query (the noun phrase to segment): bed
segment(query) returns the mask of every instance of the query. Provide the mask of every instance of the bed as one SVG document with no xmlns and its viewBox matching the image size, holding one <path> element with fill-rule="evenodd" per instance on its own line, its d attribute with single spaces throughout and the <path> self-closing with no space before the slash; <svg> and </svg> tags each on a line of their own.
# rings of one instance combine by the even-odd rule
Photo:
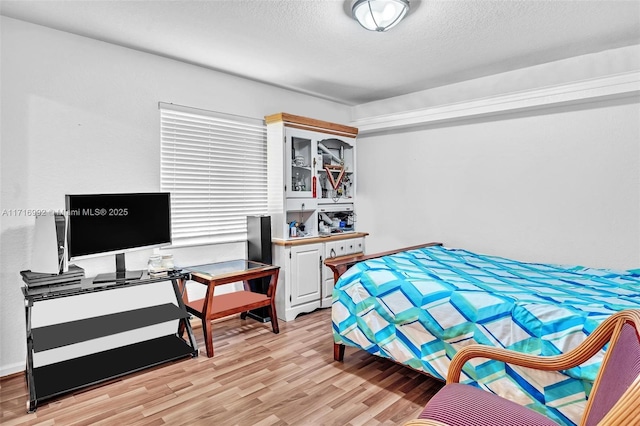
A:
<svg viewBox="0 0 640 426">
<path fill-rule="evenodd" d="M 506 348 L 537 355 L 557 355 L 575 347 L 606 318 L 616 312 L 630 308 L 640 308 L 640 271 L 619 271 L 572 266 L 520 262 L 502 257 L 482 255 L 467 250 L 443 247 L 438 242 L 394 252 L 327 261 L 337 277 L 332 300 L 332 319 L 335 359 L 342 360 L 345 344 L 405 365 L 439 379 L 444 379 L 451 359 L 464 346 L 475 343 Z M 483 388 L 545 414 L 561 424 L 575 424 L 580 417 L 602 358 L 601 353 L 582 366 L 559 373 L 534 371 L 483 360 L 467 364 L 463 372 L 463 381 Z"/>
</svg>

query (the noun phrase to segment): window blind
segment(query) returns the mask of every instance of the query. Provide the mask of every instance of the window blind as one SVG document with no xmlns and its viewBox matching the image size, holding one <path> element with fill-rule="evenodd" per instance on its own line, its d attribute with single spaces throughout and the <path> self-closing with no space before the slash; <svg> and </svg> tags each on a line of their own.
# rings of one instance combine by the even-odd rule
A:
<svg viewBox="0 0 640 426">
<path fill-rule="evenodd" d="M 172 238 L 174 245 L 228 242 L 246 240 L 246 216 L 265 214 L 267 210 L 267 161 L 266 128 L 263 120 L 225 114 L 169 104 L 160 103 L 161 127 L 161 190 L 171 192 Z"/>
</svg>

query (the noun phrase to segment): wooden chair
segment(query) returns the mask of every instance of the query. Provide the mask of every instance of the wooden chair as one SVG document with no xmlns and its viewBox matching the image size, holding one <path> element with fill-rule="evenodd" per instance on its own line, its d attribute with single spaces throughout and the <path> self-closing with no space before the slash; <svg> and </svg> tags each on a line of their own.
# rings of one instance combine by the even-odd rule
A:
<svg viewBox="0 0 640 426">
<path fill-rule="evenodd" d="M 556 425 L 552 420 L 534 411 L 476 387 L 459 383 L 462 367 L 468 360 L 478 357 L 493 359 L 520 366 L 550 371 L 566 370 L 582 364 L 592 357 L 609 342 L 608 347 L 579 425 L 590 426 L 594 425 L 621 426 L 640 425 L 640 310 L 624 310 L 613 315 L 601 323 L 577 348 L 558 356 L 544 357 L 528 355 L 508 350 L 480 345 L 469 345 L 458 352 L 452 360 L 445 385 L 427 404 L 418 419 L 407 422 L 404 426 L 433 425 L 466 426 L 485 425 L 489 426 L 514 425 Z"/>
</svg>

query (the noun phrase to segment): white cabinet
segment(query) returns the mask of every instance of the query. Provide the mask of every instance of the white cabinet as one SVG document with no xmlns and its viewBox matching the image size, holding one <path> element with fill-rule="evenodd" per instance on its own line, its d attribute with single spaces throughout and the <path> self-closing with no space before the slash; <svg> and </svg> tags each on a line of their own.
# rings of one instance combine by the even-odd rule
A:
<svg viewBox="0 0 640 426">
<path fill-rule="evenodd" d="M 300 313 L 309 312 L 321 307 L 322 290 L 321 285 L 323 270 L 323 258 L 324 246 L 321 242 L 291 246 L 286 246 L 274 244 L 273 250 L 275 263 L 281 266 L 276 293 L 276 310 L 279 319 L 286 321 L 293 321 Z"/>
<path fill-rule="evenodd" d="M 282 241 L 273 245 L 274 257 L 274 262 L 282 267 L 276 293 L 276 308 L 279 320 L 292 321 L 300 314 L 310 312 L 316 309 L 330 307 L 334 283 L 333 272 L 323 264 L 325 259 L 347 254 L 364 253 L 364 239 L 367 234 L 355 233 L 356 237 L 344 239 L 346 235 L 309 239 L 304 241 L 286 242 Z M 348 253 L 349 249 L 355 251 Z"/>
<path fill-rule="evenodd" d="M 283 113 L 264 117 L 267 124 L 268 190 L 268 213 L 272 219 L 272 237 L 277 239 L 294 240 L 332 234 L 355 232 L 356 156 L 356 136 L 358 132 L 356 128 Z"/>
<path fill-rule="evenodd" d="M 276 295 L 276 308 L 279 320 L 290 321 L 302 312 L 310 312 L 318 308 L 330 306 L 333 287 L 333 273 L 323 265 L 324 258 L 364 251 L 364 233 L 356 232 L 356 144 L 357 128 L 284 113 L 279 113 L 265 117 L 267 128 L 267 147 L 268 213 L 271 218 L 274 264 L 281 267 Z"/>
</svg>

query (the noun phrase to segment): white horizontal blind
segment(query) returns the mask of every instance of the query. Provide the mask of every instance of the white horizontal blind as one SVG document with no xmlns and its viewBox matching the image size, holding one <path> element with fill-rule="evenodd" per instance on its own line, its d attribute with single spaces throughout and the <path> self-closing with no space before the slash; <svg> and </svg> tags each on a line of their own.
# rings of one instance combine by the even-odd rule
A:
<svg viewBox="0 0 640 426">
<path fill-rule="evenodd" d="M 172 234 L 173 245 L 216 243 L 246 240 L 246 216 L 265 214 L 267 210 L 267 161 L 266 126 L 261 120 L 160 103 L 161 121 L 161 190 L 171 192 Z"/>
</svg>

